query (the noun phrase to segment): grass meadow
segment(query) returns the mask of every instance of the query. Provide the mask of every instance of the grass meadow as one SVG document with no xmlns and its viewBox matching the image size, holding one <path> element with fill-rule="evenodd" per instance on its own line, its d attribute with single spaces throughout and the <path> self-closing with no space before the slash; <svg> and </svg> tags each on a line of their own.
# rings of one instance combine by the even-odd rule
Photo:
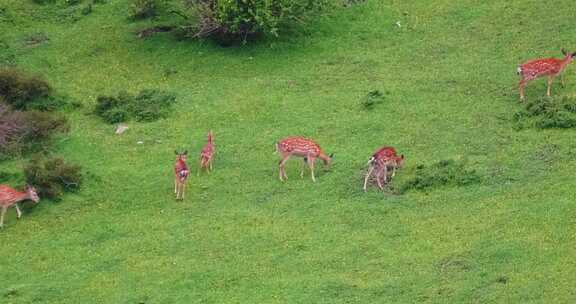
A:
<svg viewBox="0 0 576 304">
<path fill-rule="evenodd" d="M 518 99 L 516 65 L 534 57 L 561 57 L 560 48 L 576 49 L 572 1 L 471 1 L 389 1 L 371 0 L 354 6 L 337 8 L 276 38 L 268 38 L 243 46 L 223 48 L 209 41 L 179 41 L 167 33 L 140 40 L 135 31 L 166 20 L 131 22 L 127 20 L 128 1 L 112 0 L 94 6 L 92 14 L 78 18 L 63 7 L 37 4 L 27 0 L 0 0 L 0 60 L 45 77 L 57 90 L 81 103 L 84 107 L 66 112 L 72 123 L 71 133 L 56 140 L 53 153 L 83 166 L 85 179 L 82 190 L 57 202 L 46 200 L 35 206 L 26 205 L 21 221 L 11 209 L 0 234 L 0 303 L 505 303 L 575 303 L 576 205 L 575 152 L 574 130 L 514 129 L 512 115 L 522 107 Z M 462 187 L 443 187 L 397 195 L 361 189 L 366 160 L 381 145 L 392 145 L 406 156 L 406 164 L 393 183 L 401 183 L 420 165 L 447 159 L 459 160 L 482 175 L 481 183 Z M 90 113 L 98 95 L 160 88 L 178 96 L 172 115 L 152 123 L 129 122 L 130 129 L 121 136 L 114 135 L 114 128 Z M 279 182 L 274 142 L 290 134 L 312 137 L 328 152 L 335 154 L 332 169 L 324 170 L 318 162 L 317 183 L 299 177 L 300 162 L 294 159 L 287 164 L 288 182 Z M 184 201 L 174 201 L 172 173 L 175 149 L 190 150 L 192 173 Z M 198 156 L 210 129 L 214 132 L 217 151 L 213 173 L 196 175 Z M 556 83 L 552 94 L 574 96 L 576 89 L 576 67 L 567 67 L 565 89 Z M 384 101 L 368 111 L 361 106 L 361 99 L 374 89 L 385 92 Z M 545 79 L 530 83 L 526 94 L 529 100 L 545 94 Z M 0 162 L 1 171 L 20 173 L 25 160 L 21 158 Z M 33 35 L 45 35 L 49 40 L 38 45 L 26 43 Z M 6 183 L 21 185 L 24 177 L 16 177 Z"/>
</svg>

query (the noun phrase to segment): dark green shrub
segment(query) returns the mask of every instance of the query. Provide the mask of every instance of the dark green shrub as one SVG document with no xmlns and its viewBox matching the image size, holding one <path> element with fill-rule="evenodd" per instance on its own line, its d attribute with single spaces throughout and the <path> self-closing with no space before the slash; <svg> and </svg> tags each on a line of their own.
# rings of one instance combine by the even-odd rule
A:
<svg viewBox="0 0 576 304">
<path fill-rule="evenodd" d="M 109 123 L 117 123 L 126 121 L 130 119 L 134 119 L 140 122 L 147 122 L 154 121 L 167 116 L 172 105 L 176 100 L 173 94 L 155 90 L 144 90 L 136 95 L 131 95 L 125 92 L 121 92 L 116 96 L 98 96 L 94 113 L 99 116 L 105 121 Z"/>
<path fill-rule="evenodd" d="M 245 41 L 248 36 L 260 33 L 278 35 L 282 28 L 291 22 L 301 22 L 307 17 L 327 6 L 332 1 L 326 0 L 263 0 L 241 1 L 217 0 L 187 0 L 188 6 L 192 13 L 196 17 L 197 23 L 190 28 L 194 33 L 190 36 L 199 37 L 214 37 L 220 40 L 230 40 L 239 38 Z"/>
<path fill-rule="evenodd" d="M 369 110 L 373 109 L 376 105 L 381 104 L 384 100 L 385 98 L 384 93 L 378 90 L 372 90 L 374 91 L 370 91 L 364 98 L 363 97 L 361 103 L 364 109 Z"/>
<path fill-rule="evenodd" d="M 37 99 L 47 98 L 52 91 L 50 85 L 44 80 L 36 76 L 27 75 L 17 69 L 11 68 L 0 69 L 0 95 L 6 103 L 18 110 L 24 110 L 28 109 L 28 103 L 32 103 Z"/>
<path fill-rule="evenodd" d="M 61 158 L 51 158 L 45 159 L 37 156 L 32 158 L 30 162 L 24 167 L 24 172 L 27 183 L 35 187 L 40 197 L 45 198 L 51 198 L 51 199 L 60 197 L 64 192 L 75 191 L 79 189 L 81 185 L 82 179 L 81 166 L 70 164 L 66 162 Z"/>
<path fill-rule="evenodd" d="M 447 185 L 458 186 L 463 186 L 480 182 L 481 180 L 479 175 L 473 170 L 467 170 L 462 163 L 451 160 L 443 160 L 430 166 L 420 165 L 417 166 L 414 176 L 411 177 L 399 187 L 399 192 L 404 193 L 410 190 L 418 190 L 420 191 Z"/>
<path fill-rule="evenodd" d="M 576 127 L 576 98 L 568 96 L 562 96 L 558 97 L 541 97 L 541 98 L 526 102 L 526 108 L 515 113 L 513 119 L 516 124 L 517 128 L 534 127 L 543 129 L 550 128 L 572 128 Z"/>
<path fill-rule="evenodd" d="M 7 106 L 0 104 L 0 156 L 4 158 L 11 154 L 16 153 L 44 150 L 49 143 L 51 138 L 58 133 L 66 133 L 69 129 L 69 125 L 67 119 L 62 115 L 57 113 L 33 111 L 27 112 L 13 111 L 9 110 Z"/>
<path fill-rule="evenodd" d="M 157 13 L 158 6 L 156 0 L 133 0 L 130 7 L 130 11 L 129 15 L 130 19 L 137 20 L 145 19 L 155 17 Z"/>
</svg>

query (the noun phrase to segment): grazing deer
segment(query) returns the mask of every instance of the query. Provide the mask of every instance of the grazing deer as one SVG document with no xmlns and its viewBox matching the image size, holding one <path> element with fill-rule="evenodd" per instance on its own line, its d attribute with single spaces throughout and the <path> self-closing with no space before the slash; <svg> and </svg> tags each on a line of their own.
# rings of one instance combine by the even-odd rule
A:
<svg viewBox="0 0 576 304">
<path fill-rule="evenodd" d="M 20 219 L 22 214 L 21 210 L 19 209 L 18 202 L 26 200 L 31 200 L 35 203 L 38 203 L 40 199 L 39 198 L 34 188 L 28 185 L 24 192 L 20 192 L 8 186 L 4 185 L 0 185 L 0 205 L 1 209 L 0 224 L 0 228 L 3 228 L 4 216 L 8 208 L 14 206 L 17 212 L 17 218 Z"/>
<path fill-rule="evenodd" d="M 213 134 L 211 130 L 208 134 L 208 142 L 203 148 L 201 152 L 200 159 L 200 166 L 198 172 L 198 176 L 200 173 L 200 169 L 204 169 L 209 172 L 212 170 L 212 166 L 213 156 L 215 152 L 215 147 L 213 141 Z"/>
<path fill-rule="evenodd" d="M 315 182 L 314 167 L 315 159 L 320 158 L 328 168 L 330 166 L 333 154 L 329 156 L 324 153 L 318 144 L 311 140 L 301 137 L 289 137 L 279 141 L 276 145 L 277 152 L 281 155 L 281 159 L 279 163 L 279 175 L 281 182 L 288 178 L 285 171 L 285 164 L 290 157 L 293 156 L 303 157 L 304 161 L 302 165 L 301 176 L 303 179 L 305 164 L 310 168 L 312 180 Z"/>
<path fill-rule="evenodd" d="M 562 53 L 566 56 L 562 59 L 554 58 L 538 59 L 529 61 L 518 66 L 517 73 L 522 77 L 519 83 L 520 97 L 521 101 L 525 99 L 525 87 L 530 81 L 544 76 L 548 76 L 547 89 L 547 96 L 550 96 L 551 92 L 551 86 L 554 78 L 560 74 L 562 86 L 564 86 L 564 79 L 562 73 L 568 64 L 576 57 L 576 53 L 569 53 L 562 49 Z"/>
<path fill-rule="evenodd" d="M 379 189 L 383 189 L 383 185 L 381 179 L 384 178 L 384 184 L 388 183 L 388 169 L 391 168 L 392 172 L 390 179 L 395 176 L 396 169 L 403 166 L 404 159 L 404 155 L 398 156 L 395 148 L 391 147 L 382 147 L 374 153 L 368 162 L 368 171 L 365 177 L 363 188 L 366 192 L 368 180 L 374 172 Z"/>
<path fill-rule="evenodd" d="M 187 150 L 182 153 L 175 151 L 176 159 L 174 167 L 175 177 L 175 189 L 176 199 L 184 199 L 184 196 L 186 181 L 190 173 L 187 164 L 186 166 L 187 154 Z"/>
</svg>

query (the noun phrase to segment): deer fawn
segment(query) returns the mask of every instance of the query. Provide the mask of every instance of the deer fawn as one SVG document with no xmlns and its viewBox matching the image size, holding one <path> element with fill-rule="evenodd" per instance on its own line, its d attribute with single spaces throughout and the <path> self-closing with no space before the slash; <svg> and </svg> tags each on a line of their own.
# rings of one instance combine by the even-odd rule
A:
<svg viewBox="0 0 576 304">
<path fill-rule="evenodd" d="M 303 179 L 305 165 L 308 165 L 311 171 L 311 176 L 313 181 L 316 181 L 314 173 L 314 164 L 316 159 L 320 158 L 328 168 L 330 166 L 333 154 L 329 156 L 324 153 L 318 144 L 311 140 L 301 137 L 289 137 L 279 141 L 276 145 L 277 152 L 281 155 L 281 159 L 279 163 L 279 175 L 281 182 L 288 178 L 285 171 L 285 164 L 290 157 L 293 156 L 303 157 L 304 161 L 302 165 L 301 176 Z"/>
<path fill-rule="evenodd" d="M 212 166 L 213 156 L 215 152 L 215 147 L 213 141 L 213 134 L 211 130 L 208 134 L 208 142 L 203 148 L 201 152 L 200 159 L 200 166 L 198 172 L 198 176 L 200 173 L 200 169 L 204 169 L 209 172 L 212 170 Z"/>
<path fill-rule="evenodd" d="M 187 156 L 187 150 L 182 153 L 175 151 L 176 159 L 174 167 L 175 177 L 175 189 L 176 199 L 184 199 L 184 195 L 186 182 L 190 172 L 186 164 Z"/>
<path fill-rule="evenodd" d="M 365 177 L 363 188 L 366 192 L 368 180 L 374 172 L 379 189 L 383 189 L 383 185 L 381 179 L 383 177 L 385 185 L 388 181 L 388 168 L 392 168 L 392 173 L 390 179 L 395 176 L 396 169 L 403 166 L 404 159 L 404 155 L 398 156 L 396 150 L 392 147 L 382 147 L 374 153 L 368 162 L 369 169 Z"/>
<path fill-rule="evenodd" d="M 35 203 L 38 203 L 40 199 L 39 198 L 34 188 L 28 185 L 24 192 L 20 192 L 8 186 L 4 185 L 0 185 L 0 207 L 2 208 L 1 212 L 0 221 L 0 228 L 3 228 L 4 216 L 8 208 L 14 206 L 17 212 L 17 218 L 20 219 L 22 214 L 20 208 L 19 210 L 18 202 L 26 200 L 31 200 Z"/>
<path fill-rule="evenodd" d="M 551 86 L 554 78 L 560 74 L 562 86 L 564 86 L 564 81 L 562 73 L 568 64 L 576 57 L 576 53 L 569 53 L 562 49 L 562 53 L 566 56 L 563 59 L 551 58 L 531 60 L 518 66 L 517 73 L 522 77 L 519 83 L 520 97 L 521 101 L 525 99 L 525 87 L 530 81 L 544 76 L 548 76 L 547 89 L 547 96 L 550 96 L 551 92 Z"/>
</svg>

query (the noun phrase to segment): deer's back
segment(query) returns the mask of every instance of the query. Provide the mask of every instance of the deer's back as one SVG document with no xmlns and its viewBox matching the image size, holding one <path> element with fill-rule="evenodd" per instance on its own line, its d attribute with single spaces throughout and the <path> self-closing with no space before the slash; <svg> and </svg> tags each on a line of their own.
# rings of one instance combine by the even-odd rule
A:
<svg viewBox="0 0 576 304">
<path fill-rule="evenodd" d="M 538 59 L 532 60 L 520 65 L 520 72 L 523 77 L 531 79 L 537 78 L 543 76 L 556 74 L 560 72 L 562 64 L 562 60 L 555 58 L 548 58 L 544 59 Z"/>
<path fill-rule="evenodd" d="M 320 154 L 322 151 L 319 145 L 313 141 L 309 139 L 301 137 L 288 137 L 278 142 L 278 148 L 279 152 L 286 153 L 290 153 L 296 155 L 304 156 L 311 155 L 315 156 Z"/>
<path fill-rule="evenodd" d="M 8 186 L 2 185 L 0 185 L 0 205 L 7 205 L 20 200 L 23 196 L 23 193 L 19 192 L 16 190 Z"/>
<path fill-rule="evenodd" d="M 373 158 L 378 159 L 382 159 L 386 158 L 395 157 L 397 156 L 397 152 L 396 152 L 395 148 L 391 147 L 382 147 L 373 154 Z"/>
</svg>

